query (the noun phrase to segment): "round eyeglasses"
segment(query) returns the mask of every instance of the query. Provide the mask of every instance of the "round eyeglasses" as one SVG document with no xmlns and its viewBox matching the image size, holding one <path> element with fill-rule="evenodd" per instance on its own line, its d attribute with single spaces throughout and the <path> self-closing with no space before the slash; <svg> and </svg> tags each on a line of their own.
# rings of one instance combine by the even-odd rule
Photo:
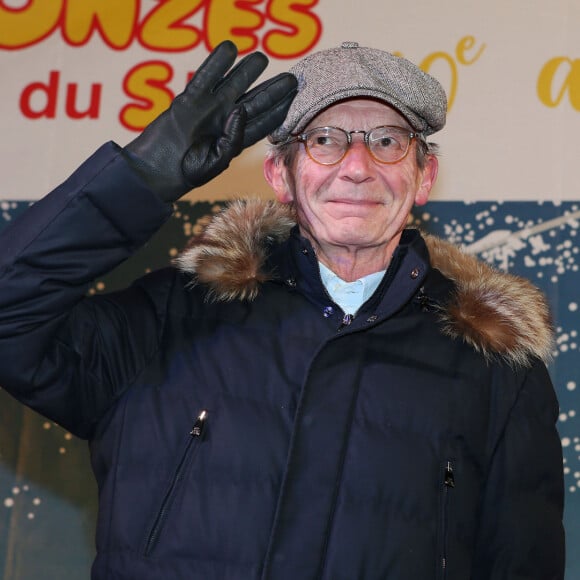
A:
<svg viewBox="0 0 580 580">
<path fill-rule="evenodd" d="M 352 134 L 362 134 L 368 151 L 377 162 L 385 164 L 394 164 L 405 158 L 410 148 L 410 144 L 413 139 L 419 137 L 419 134 L 397 126 L 379 126 L 367 131 L 361 130 L 347 131 L 337 127 L 326 126 L 311 129 L 290 139 L 288 143 L 299 141 L 304 144 L 307 153 L 312 160 L 321 165 L 333 165 L 339 163 L 345 157 L 352 142 Z"/>
</svg>

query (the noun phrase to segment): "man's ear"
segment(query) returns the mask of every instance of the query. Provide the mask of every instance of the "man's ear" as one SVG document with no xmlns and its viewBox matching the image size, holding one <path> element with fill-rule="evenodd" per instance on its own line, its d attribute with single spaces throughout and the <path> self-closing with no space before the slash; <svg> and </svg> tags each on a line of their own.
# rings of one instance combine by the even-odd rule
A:
<svg viewBox="0 0 580 580">
<path fill-rule="evenodd" d="M 434 155 L 427 155 L 425 159 L 425 165 L 423 169 L 418 189 L 415 195 L 415 204 L 419 206 L 424 205 L 428 200 L 430 192 L 436 180 L 438 173 L 438 158 Z"/>
<path fill-rule="evenodd" d="M 288 169 L 280 157 L 267 156 L 264 161 L 264 177 L 273 190 L 277 201 L 284 203 L 291 203 L 294 199 L 294 192 L 292 187 L 290 187 L 288 176 Z"/>
</svg>

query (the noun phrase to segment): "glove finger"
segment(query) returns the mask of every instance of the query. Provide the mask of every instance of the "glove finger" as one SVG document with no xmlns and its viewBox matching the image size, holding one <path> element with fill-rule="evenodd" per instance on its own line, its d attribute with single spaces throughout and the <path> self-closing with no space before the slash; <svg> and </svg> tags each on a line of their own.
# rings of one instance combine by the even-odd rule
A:
<svg viewBox="0 0 580 580">
<path fill-rule="evenodd" d="M 242 95 L 246 92 L 249 87 L 256 81 L 268 65 L 268 58 L 262 52 L 255 52 L 246 56 L 221 80 L 217 84 L 213 89 L 213 93 L 221 97 L 219 98 L 233 103 Z"/>
<path fill-rule="evenodd" d="M 295 94 L 297 87 L 297 81 L 295 76 L 290 73 L 281 73 L 261 83 L 245 94 L 238 100 L 238 104 L 243 104 L 248 116 L 248 121 L 266 111 L 291 93 Z"/>
<path fill-rule="evenodd" d="M 224 126 L 223 134 L 208 148 L 198 149 L 194 147 L 189 149 L 182 162 L 182 169 L 190 188 L 205 184 L 220 174 L 229 166 L 231 159 L 240 154 L 243 149 L 244 128 L 246 116 L 243 107 L 237 107 L 228 117 Z"/>
<path fill-rule="evenodd" d="M 225 124 L 222 137 L 216 142 L 216 150 L 220 157 L 232 159 L 240 154 L 244 147 L 244 133 L 247 117 L 247 113 L 243 107 L 238 107 L 231 112 Z"/>
<path fill-rule="evenodd" d="M 278 79 L 272 86 L 251 96 L 249 100 L 242 103 L 247 112 L 247 119 L 244 136 L 244 147 L 247 147 L 265 137 L 281 125 L 286 117 L 289 108 L 297 92 L 296 80 L 293 76 L 284 74 L 282 78 Z"/>
<path fill-rule="evenodd" d="M 216 85 L 220 82 L 234 63 L 237 55 L 237 48 L 233 42 L 226 40 L 219 44 L 210 54 L 198 68 L 190 81 L 184 90 L 184 94 L 198 93 L 200 91 L 212 91 Z"/>
</svg>

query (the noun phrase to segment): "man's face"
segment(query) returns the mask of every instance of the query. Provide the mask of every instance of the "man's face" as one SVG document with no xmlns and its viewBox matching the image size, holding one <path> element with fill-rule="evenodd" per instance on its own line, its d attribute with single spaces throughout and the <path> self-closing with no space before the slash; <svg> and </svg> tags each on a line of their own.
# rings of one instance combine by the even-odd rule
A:
<svg viewBox="0 0 580 580">
<path fill-rule="evenodd" d="M 397 244 L 413 204 L 423 205 L 426 201 L 437 174 L 437 158 L 428 155 L 423 169 L 419 169 L 416 158 L 416 141 L 412 141 L 408 155 L 396 164 L 382 164 L 373 159 L 365 146 L 362 134 L 352 134 L 353 142 L 344 159 L 336 165 L 326 166 L 318 164 L 309 157 L 304 146 L 300 144 L 291 168 L 270 160 L 266 161 L 265 174 L 276 194 L 278 200 L 285 203 L 294 201 L 302 234 L 309 238 L 315 248 L 324 248 L 328 245 L 356 249 L 384 246 L 392 251 Z M 368 130 L 381 125 L 394 125 L 412 130 L 408 122 L 396 111 L 382 102 L 362 98 L 339 102 L 323 111 L 311 121 L 306 130 L 316 127 L 333 126 L 348 130 Z"/>
</svg>

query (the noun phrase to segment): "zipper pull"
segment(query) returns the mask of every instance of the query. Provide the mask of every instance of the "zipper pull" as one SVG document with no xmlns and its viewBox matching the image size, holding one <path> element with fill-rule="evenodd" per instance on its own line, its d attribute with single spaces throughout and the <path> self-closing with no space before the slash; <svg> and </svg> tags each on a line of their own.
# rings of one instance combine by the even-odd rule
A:
<svg viewBox="0 0 580 580">
<path fill-rule="evenodd" d="M 207 410 L 202 410 L 195 422 L 191 431 L 190 435 L 194 437 L 201 437 L 204 429 L 207 416 Z"/>
<path fill-rule="evenodd" d="M 445 467 L 444 485 L 449 488 L 454 488 L 455 486 L 455 482 L 454 473 L 451 464 L 451 462 L 447 462 L 446 469 Z"/>
</svg>

